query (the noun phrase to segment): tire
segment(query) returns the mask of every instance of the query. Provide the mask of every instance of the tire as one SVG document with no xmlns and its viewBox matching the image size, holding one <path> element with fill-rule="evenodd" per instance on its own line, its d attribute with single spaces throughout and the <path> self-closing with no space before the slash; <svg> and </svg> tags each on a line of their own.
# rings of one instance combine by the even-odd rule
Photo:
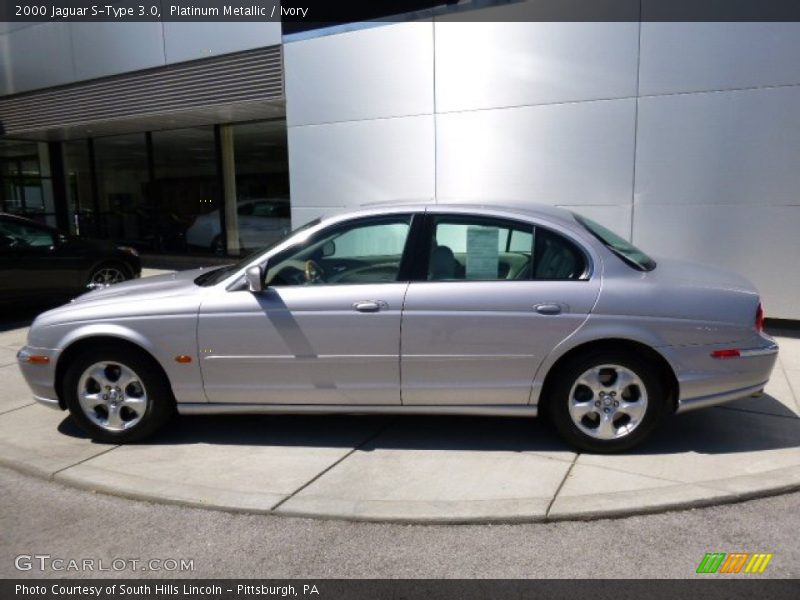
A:
<svg viewBox="0 0 800 600">
<path fill-rule="evenodd" d="M 613 453 L 628 450 L 642 443 L 668 411 L 667 392 L 657 370 L 646 361 L 632 353 L 600 351 L 576 357 L 558 371 L 547 399 L 547 411 L 554 426 L 563 439 L 577 450 L 594 453 Z"/>
<path fill-rule="evenodd" d="M 87 285 L 95 284 L 102 285 L 108 285 L 132 279 L 132 275 L 129 268 L 122 263 L 118 262 L 105 262 L 92 268 L 87 279 Z"/>
<path fill-rule="evenodd" d="M 118 444 L 136 441 L 146 438 L 168 422 L 175 413 L 175 401 L 166 377 L 154 360 L 142 352 L 128 347 L 103 344 L 103 346 L 86 350 L 80 354 L 67 366 L 63 382 L 62 393 L 73 420 L 95 441 Z"/>
</svg>

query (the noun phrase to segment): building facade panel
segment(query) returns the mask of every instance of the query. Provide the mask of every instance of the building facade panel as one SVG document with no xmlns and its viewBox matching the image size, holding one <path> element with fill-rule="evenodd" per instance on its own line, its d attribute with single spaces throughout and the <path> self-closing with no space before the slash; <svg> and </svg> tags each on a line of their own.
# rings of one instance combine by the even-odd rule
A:
<svg viewBox="0 0 800 600">
<path fill-rule="evenodd" d="M 436 54 L 436 111 L 441 112 L 628 97 L 636 95 L 638 23 L 507 23 L 435 22 Z"/>
<path fill-rule="evenodd" d="M 800 84 L 800 23 L 661 23 L 647 22 L 642 24 L 640 91 L 642 95 L 661 94 Z"/>
<path fill-rule="evenodd" d="M 288 128 L 288 138 L 292 205 L 298 207 L 354 207 L 367 203 L 401 198 L 408 199 L 434 198 L 434 128 L 432 116 L 419 116 Z"/>
<path fill-rule="evenodd" d="M 76 22 L 70 24 L 76 80 L 84 80 L 109 76 L 165 65 L 163 34 L 163 25 L 159 22 Z"/>
<path fill-rule="evenodd" d="M 433 26 L 431 22 L 416 22 L 381 26 L 285 44 L 287 123 L 291 126 L 426 114 L 433 113 Z"/>
<path fill-rule="evenodd" d="M 629 205 L 632 197 L 635 107 L 635 99 L 626 99 L 444 114 L 437 115 L 437 198 L 526 204 L 536 202 L 562 205 Z"/>
<path fill-rule="evenodd" d="M 639 112 L 636 169 L 636 203 L 644 205 L 716 205 L 723 211 L 730 205 L 797 205 L 800 186 L 800 122 L 800 86 L 710 93 L 683 94 L 642 98 L 639 102 Z"/>
<path fill-rule="evenodd" d="M 3 73 L 2 94 L 14 94 L 34 89 L 55 86 L 71 82 L 75 77 L 75 70 L 71 47 L 70 24 L 55 22 L 37 24 L 27 27 L 12 30 L 0 36 L 1 59 L 3 64 Z"/>
<path fill-rule="evenodd" d="M 800 311 L 797 300 L 800 294 L 797 273 L 797 258 L 800 254 L 800 206 L 748 205 L 725 206 L 695 205 L 662 205 L 637 205 L 634 216 L 634 241 L 656 257 L 666 256 L 719 266 L 741 273 L 753 282 L 760 291 L 768 318 L 800 319 Z"/>
<path fill-rule="evenodd" d="M 273 45 L 281 44 L 281 25 L 276 22 L 240 22 L 226 23 L 224 27 L 214 22 L 181 22 L 169 21 L 163 23 L 164 46 L 165 60 L 167 64 L 192 60 Z"/>
</svg>

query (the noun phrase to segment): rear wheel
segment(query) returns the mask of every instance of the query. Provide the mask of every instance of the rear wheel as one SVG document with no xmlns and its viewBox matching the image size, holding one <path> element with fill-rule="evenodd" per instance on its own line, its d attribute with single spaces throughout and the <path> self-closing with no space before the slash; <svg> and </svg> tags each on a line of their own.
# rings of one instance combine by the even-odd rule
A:
<svg viewBox="0 0 800 600">
<path fill-rule="evenodd" d="M 639 444 L 647 437 L 667 411 L 667 394 L 656 369 L 636 355 L 620 352 L 599 352 L 577 357 L 559 371 L 549 397 L 549 414 L 557 430 L 566 441 L 579 450 L 598 453 L 611 453 L 627 450 Z"/>
<path fill-rule="evenodd" d="M 124 443 L 142 439 L 150 435 L 167 422 L 174 412 L 174 399 L 165 376 L 149 357 L 131 348 L 113 347 L 92 349 L 80 354 L 65 371 L 63 393 L 66 403 L 75 422 L 94 440 L 111 443 Z"/>
</svg>

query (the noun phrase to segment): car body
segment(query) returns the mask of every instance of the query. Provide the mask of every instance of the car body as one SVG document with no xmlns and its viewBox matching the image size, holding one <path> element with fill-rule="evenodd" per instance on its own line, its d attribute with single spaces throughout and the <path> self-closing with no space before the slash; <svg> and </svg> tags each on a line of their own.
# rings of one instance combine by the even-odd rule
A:
<svg viewBox="0 0 800 600">
<path fill-rule="evenodd" d="M 605 452 L 625 450 L 641 442 L 663 416 L 756 394 L 766 385 L 777 356 L 777 344 L 764 333 L 760 299 L 752 285 L 740 275 L 696 264 L 652 259 L 599 225 L 568 211 L 546 206 L 528 209 L 449 204 L 412 204 L 374 207 L 309 223 L 277 244 L 232 266 L 164 275 L 94 291 L 37 318 L 19 355 L 22 370 L 38 401 L 55 408 L 66 408 L 96 440 L 124 442 L 149 435 L 175 411 L 187 414 L 258 413 L 419 413 L 532 416 L 545 411 L 568 442 L 583 450 Z"/>
<path fill-rule="evenodd" d="M 271 198 L 269 199 L 250 199 L 240 200 L 237 204 L 237 211 L 240 249 L 253 250 L 270 245 L 284 237 L 291 230 L 289 200 L 285 198 Z M 226 253 L 222 241 L 219 209 L 198 216 L 186 232 L 186 242 L 191 246 L 207 248 L 218 254 Z"/>
<path fill-rule="evenodd" d="M 0 212 L 0 302 L 2 306 L 21 306 L 29 303 L 58 304 L 87 291 L 87 286 L 115 283 L 139 277 L 141 272 L 140 260 L 136 251 L 131 248 L 118 246 L 110 242 L 81 238 L 65 234 L 56 229 L 29 219 Z"/>
</svg>

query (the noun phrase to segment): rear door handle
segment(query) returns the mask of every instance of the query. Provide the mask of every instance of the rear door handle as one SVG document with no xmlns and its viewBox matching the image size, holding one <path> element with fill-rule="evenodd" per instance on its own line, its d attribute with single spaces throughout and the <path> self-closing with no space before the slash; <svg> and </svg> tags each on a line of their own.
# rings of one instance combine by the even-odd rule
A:
<svg viewBox="0 0 800 600">
<path fill-rule="evenodd" d="M 560 305 L 553 303 L 548 303 L 544 304 L 538 304 L 533 307 L 539 314 L 548 315 L 555 315 L 561 313 L 562 309 Z"/>
<path fill-rule="evenodd" d="M 364 300 L 353 303 L 353 309 L 360 312 L 377 312 L 384 308 L 388 306 L 385 302 L 381 301 Z"/>
</svg>

